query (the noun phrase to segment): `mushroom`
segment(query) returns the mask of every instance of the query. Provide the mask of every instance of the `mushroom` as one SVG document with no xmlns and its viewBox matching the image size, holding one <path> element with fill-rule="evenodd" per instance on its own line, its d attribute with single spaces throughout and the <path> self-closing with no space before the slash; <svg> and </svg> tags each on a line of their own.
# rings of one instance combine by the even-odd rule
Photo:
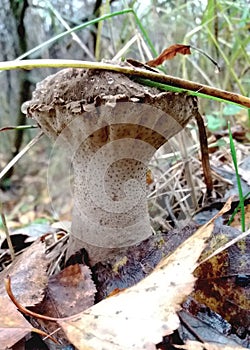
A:
<svg viewBox="0 0 250 350">
<path fill-rule="evenodd" d="M 25 103 L 22 109 L 28 116 L 35 119 L 45 134 L 57 141 L 59 137 L 70 151 L 74 175 L 74 181 L 72 223 L 69 248 L 71 253 L 82 248 L 86 248 L 91 264 L 107 259 L 110 253 L 125 247 L 134 245 L 147 238 L 152 234 L 147 204 L 146 189 L 146 173 L 149 162 L 156 150 L 184 127 L 197 109 L 197 103 L 196 98 L 183 94 L 171 92 L 162 92 L 153 87 L 147 87 L 134 81 L 127 75 L 112 71 L 74 68 L 60 71 L 37 84 L 36 89 L 33 93 L 32 100 Z"/>
</svg>

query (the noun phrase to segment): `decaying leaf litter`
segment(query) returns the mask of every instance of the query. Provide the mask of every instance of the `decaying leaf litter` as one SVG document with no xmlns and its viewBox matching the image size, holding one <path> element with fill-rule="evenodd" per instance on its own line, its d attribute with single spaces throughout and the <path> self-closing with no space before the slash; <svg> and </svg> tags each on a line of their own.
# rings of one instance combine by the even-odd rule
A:
<svg viewBox="0 0 250 350">
<path fill-rule="evenodd" d="M 75 343 L 78 348 L 81 348 L 81 346 L 85 346 L 86 345 L 82 345 L 81 340 L 76 333 L 74 336 L 74 332 L 72 329 L 69 331 L 68 327 L 64 326 L 66 327 L 65 330 L 70 340 L 72 337 L 72 343 L 76 342 Z M 117 272 L 121 266 L 126 265 L 126 254 L 122 259 L 120 255 L 121 260 L 115 263 L 117 264 L 114 264 L 114 271 L 116 268 Z M 121 343 L 124 339 L 124 337 L 122 335 L 118 336 L 119 335 L 117 331 L 117 335 L 118 341 L 116 345 L 118 346 L 117 349 L 122 349 L 125 347 L 121 347 Z M 149 343 L 143 343 L 146 347 L 147 348 L 155 348 L 155 346 L 154 344 L 160 341 L 159 336 L 160 335 L 157 336 L 158 340 L 157 342 L 156 340 L 151 343 L 150 344 L 150 340 Z M 153 269 L 155 265 L 155 260 L 152 266 L 144 266 L 144 270 L 148 270 L 147 271 L 145 274 L 145 275 Z M 117 295 L 117 297 L 115 296 L 113 297 L 117 298 L 121 295 L 123 299 L 124 297 L 126 301 L 126 293 L 122 294 L 122 291 L 120 291 L 120 294 Z M 115 343 L 112 343 L 115 340 L 109 339 L 103 339 L 103 342 L 107 341 L 109 342 L 111 341 L 113 347 Z M 171 323 L 172 326 L 170 326 L 172 332 L 175 327 L 172 323 Z M 142 344 L 141 341 L 145 341 L 143 337 L 143 340 L 140 340 L 139 346 Z M 99 305 L 106 305 L 105 304 L 101 304 L 96 304 Z M 139 333 L 135 336 L 139 337 Z M 95 344 L 93 348 L 95 348 L 96 345 Z M 116 289 L 118 289 L 118 293 L 119 292 L 119 288 Z M 64 325 L 65 325 L 65 323 L 61 323 Z M 136 344 L 136 339 L 134 344 Z M 116 300 L 114 299 L 109 299 L 112 300 Z M 159 259 L 159 257 L 155 259 Z M 154 338 L 153 334 L 152 337 L 153 338 Z M 194 267 L 193 265 L 192 270 Z M 160 244 L 160 242 L 157 243 Z M 130 291 L 130 289 L 127 290 Z M 96 318 L 96 316 L 93 317 Z M 174 319 L 176 316 L 174 317 L 173 315 Z M 176 323 L 176 319 L 175 319 L 175 321 Z M 129 347 L 131 345 L 130 343 Z M 108 298 L 107 301 L 108 303 Z M 98 314 L 97 317 L 98 319 Z M 172 315 L 170 318 L 171 319 Z M 160 337 L 162 336 L 161 334 Z M 138 347 L 138 348 L 139 349 L 140 347 Z"/>
</svg>

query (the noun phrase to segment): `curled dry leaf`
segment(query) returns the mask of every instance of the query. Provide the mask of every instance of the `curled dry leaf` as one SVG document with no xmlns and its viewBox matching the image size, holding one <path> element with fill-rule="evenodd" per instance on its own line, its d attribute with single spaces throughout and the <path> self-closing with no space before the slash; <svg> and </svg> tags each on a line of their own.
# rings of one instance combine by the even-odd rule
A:
<svg viewBox="0 0 250 350">
<path fill-rule="evenodd" d="M 100 349 L 127 350 L 156 349 L 155 344 L 159 343 L 164 335 L 172 333 L 179 325 L 179 320 L 175 312 L 181 309 L 180 303 L 192 292 L 195 279 L 192 273 L 197 265 L 196 262 L 205 246 L 205 242 L 210 235 L 213 229 L 213 223 L 209 223 L 201 228 L 176 249 L 176 251 L 162 261 L 150 275 L 136 285 L 95 305 L 83 312 L 67 319 L 62 319 L 58 321 L 65 332 L 70 341 L 80 350 L 87 349 Z"/>
<path fill-rule="evenodd" d="M 158 57 L 154 59 L 147 62 L 145 63 L 149 66 L 154 67 L 161 65 L 165 60 L 169 60 L 175 57 L 177 53 L 184 54 L 182 55 L 191 54 L 190 47 L 189 45 L 175 44 L 176 45 L 172 45 L 164 50 Z"/>
</svg>

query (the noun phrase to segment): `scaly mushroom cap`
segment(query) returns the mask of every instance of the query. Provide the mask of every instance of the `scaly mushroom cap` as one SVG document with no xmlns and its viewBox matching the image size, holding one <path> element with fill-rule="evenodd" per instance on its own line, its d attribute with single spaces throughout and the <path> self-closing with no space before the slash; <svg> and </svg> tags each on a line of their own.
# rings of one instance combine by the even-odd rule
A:
<svg viewBox="0 0 250 350">
<path fill-rule="evenodd" d="M 84 133 L 89 135 L 93 133 L 93 125 L 97 124 L 98 128 L 103 125 L 120 124 L 139 123 L 148 127 L 162 135 L 167 139 L 183 128 L 193 115 L 193 108 L 197 108 L 197 103 L 195 98 L 184 94 L 169 92 L 161 92 L 157 89 L 152 87 L 147 87 L 133 81 L 126 75 L 115 72 L 102 70 L 68 69 L 64 69 L 38 83 L 36 89 L 33 93 L 32 100 L 24 103 L 22 107 L 23 112 L 36 120 L 46 134 L 55 139 L 72 120 L 80 116 L 84 118 Z M 118 117 L 115 109 L 117 102 L 130 102 L 136 104 L 146 104 L 159 110 L 156 116 L 148 115 L 143 115 L 144 110 L 136 111 L 137 117 L 136 121 L 132 111 L 123 111 L 122 116 Z M 104 104 L 112 114 L 106 113 L 103 115 L 88 115 L 92 112 L 97 112 L 96 108 Z M 129 125 L 128 135 L 131 129 Z M 141 134 L 133 136 L 141 137 Z"/>
<path fill-rule="evenodd" d="M 151 233 L 150 225 L 147 210 L 145 172 L 149 161 L 158 148 L 183 128 L 193 115 L 193 111 L 197 108 L 196 98 L 182 94 L 170 92 L 161 92 L 156 88 L 144 86 L 132 80 L 127 76 L 120 73 L 102 70 L 65 69 L 47 78 L 38 84 L 31 101 L 26 102 L 22 107 L 28 116 L 34 118 L 46 134 L 54 139 L 61 137 L 71 149 L 74 172 L 74 204 L 72 224 L 72 233 L 77 239 L 90 244 L 108 248 L 125 246 L 134 244 L 148 237 Z"/>
</svg>

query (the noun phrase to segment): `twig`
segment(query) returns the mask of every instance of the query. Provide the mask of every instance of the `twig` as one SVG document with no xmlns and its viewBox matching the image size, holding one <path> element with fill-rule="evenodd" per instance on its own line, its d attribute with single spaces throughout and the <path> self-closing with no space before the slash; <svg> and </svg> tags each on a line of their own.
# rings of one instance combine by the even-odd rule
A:
<svg viewBox="0 0 250 350">
<path fill-rule="evenodd" d="M 197 124 L 199 132 L 200 147 L 202 158 L 202 163 L 204 178 L 207 190 L 207 196 L 211 196 L 213 189 L 213 183 L 211 169 L 209 161 L 209 157 L 208 144 L 205 126 L 202 117 L 197 109 L 195 113 L 195 117 Z"/>
<path fill-rule="evenodd" d="M 5 277 L 5 288 L 8 295 L 11 300 L 18 309 L 23 313 L 29 316 L 39 318 L 45 320 L 51 321 L 55 321 L 58 319 L 55 319 L 45 316 L 37 314 L 27 309 L 20 304 L 19 303 L 14 296 L 12 292 L 11 285 L 11 281 L 9 276 L 8 275 L 6 279 Z M 53 341 L 54 343 L 59 344 L 59 342 L 51 336 L 45 332 L 36 328 L 33 328 L 29 331 L 37 333 Z"/>
<path fill-rule="evenodd" d="M 229 101 L 229 102 L 238 104 L 242 106 L 250 108 L 250 98 L 246 97 L 242 95 L 230 92 L 206 85 L 183 79 L 167 75 L 154 72 L 144 69 L 101 62 L 95 62 L 72 60 L 48 59 L 44 60 L 40 59 L 38 60 L 30 60 L 16 61 L 0 62 L 0 70 L 11 70 L 21 68 L 25 69 L 42 68 L 54 67 L 61 68 L 71 67 L 72 68 L 83 68 L 103 70 L 115 71 L 130 75 L 135 77 L 139 77 L 168 85 L 174 87 L 189 91 L 196 95 L 206 98 L 210 96 L 220 100 Z"/>
</svg>

